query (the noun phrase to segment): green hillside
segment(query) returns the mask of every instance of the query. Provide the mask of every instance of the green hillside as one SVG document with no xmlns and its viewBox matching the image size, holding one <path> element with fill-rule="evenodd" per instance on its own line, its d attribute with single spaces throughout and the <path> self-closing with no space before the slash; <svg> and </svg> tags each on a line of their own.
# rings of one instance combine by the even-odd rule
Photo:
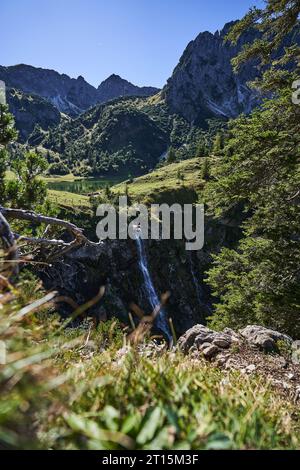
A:
<svg viewBox="0 0 300 470">
<path fill-rule="evenodd" d="M 112 187 L 112 194 L 124 194 L 127 192 L 131 199 L 143 203 L 166 202 L 171 203 L 176 202 L 183 203 L 196 202 L 200 193 L 204 186 L 205 182 L 202 178 L 202 172 L 204 160 L 199 158 L 195 158 L 167 165 L 166 165 L 148 174 L 135 179 L 131 182 L 122 183 Z"/>
<path fill-rule="evenodd" d="M 81 115 L 76 119 L 65 119 L 56 127 L 51 128 L 47 133 L 38 128 L 30 135 L 29 144 L 39 146 L 40 151 L 44 152 L 51 166 L 49 171 L 53 174 L 62 174 L 71 172 L 75 175 L 84 176 L 122 176 L 126 177 L 143 175 L 152 170 L 168 152 L 172 148 L 176 155 L 177 160 L 187 159 L 196 155 L 199 146 L 209 149 L 218 130 L 224 126 L 224 122 L 216 120 L 209 121 L 205 130 L 191 124 L 178 115 L 171 113 L 159 94 L 149 98 L 122 98 L 93 108 Z"/>
</svg>

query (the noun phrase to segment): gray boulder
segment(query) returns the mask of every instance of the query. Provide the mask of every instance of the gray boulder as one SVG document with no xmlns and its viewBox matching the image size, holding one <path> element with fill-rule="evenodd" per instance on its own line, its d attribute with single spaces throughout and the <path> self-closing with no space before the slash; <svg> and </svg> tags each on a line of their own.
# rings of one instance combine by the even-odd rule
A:
<svg viewBox="0 0 300 470">
<path fill-rule="evenodd" d="M 183 351 L 186 355 L 190 351 L 195 349 L 203 352 L 205 357 L 210 358 L 215 355 L 222 350 L 230 348 L 232 344 L 238 341 L 238 336 L 233 331 L 231 335 L 231 330 L 228 330 L 228 333 L 222 332 L 217 332 L 212 330 L 208 328 L 203 325 L 196 325 L 190 329 L 179 339 L 178 344 L 179 349 Z"/>
<path fill-rule="evenodd" d="M 178 346 L 180 350 L 182 350 L 186 355 L 196 343 L 198 347 L 202 344 L 206 342 L 205 340 L 207 336 L 210 332 L 210 330 L 203 325 L 198 324 L 194 326 L 190 329 L 186 331 L 186 333 L 179 338 L 178 342 Z M 197 344 L 196 342 L 197 339 Z"/>
<path fill-rule="evenodd" d="M 260 326 L 254 325 L 250 325 L 243 329 L 239 330 L 239 332 L 243 338 L 244 338 L 251 344 L 266 352 L 278 352 L 277 342 L 282 341 L 290 345 L 291 345 L 293 341 L 292 338 L 287 335 L 283 334 L 272 329 L 267 328 Z"/>
<path fill-rule="evenodd" d="M 205 358 L 209 360 L 215 357 L 220 351 L 220 349 L 216 346 L 212 344 L 202 350 L 202 352 Z"/>
</svg>

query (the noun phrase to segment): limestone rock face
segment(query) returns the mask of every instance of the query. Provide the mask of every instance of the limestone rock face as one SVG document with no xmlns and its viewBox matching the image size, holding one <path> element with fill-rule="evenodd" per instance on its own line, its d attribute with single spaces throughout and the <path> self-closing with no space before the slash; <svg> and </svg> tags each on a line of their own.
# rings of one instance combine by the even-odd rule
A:
<svg viewBox="0 0 300 470">
<path fill-rule="evenodd" d="M 16 66 L 4 67 L 0 66 L 0 79 L 4 81 L 7 88 L 14 88 L 25 93 L 33 94 L 45 99 L 57 108 L 61 112 L 71 116 L 75 116 L 92 106 L 97 102 L 97 90 L 89 84 L 81 76 L 74 80 L 65 74 L 60 74 L 53 70 L 33 67 L 29 65 L 21 64 Z"/>
<path fill-rule="evenodd" d="M 259 76 L 260 72 L 255 61 L 250 61 L 243 65 L 237 74 L 234 73 L 231 61 L 241 50 L 245 44 L 251 43 L 260 36 L 256 30 L 250 30 L 242 35 L 236 45 L 232 45 L 224 40 L 234 22 L 225 25 L 223 29 L 213 34 L 209 32 L 200 33 L 197 38 L 189 43 L 172 75 L 163 91 L 163 95 L 172 111 L 181 115 L 189 121 L 200 125 L 205 123 L 206 119 L 215 117 L 228 119 L 236 117 L 242 113 L 248 113 L 261 102 L 261 96 L 248 86 L 248 82 Z M 299 33 L 295 33 L 292 38 L 299 42 Z M 292 37 L 287 37 L 284 45 L 289 45 Z"/>
<path fill-rule="evenodd" d="M 166 100 L 173 111 L 183 115 L 190 122 L 202 123 L 206 119 L 214 117 L 232 118 L 243 112 L 249 113 L 254 106 L 259 103 L 259 96 L 247 87 L 247 82 L 254 79 L 257 73 L 253 63 L 245 65 L 238 75 L 234 74 L 231 61 L 241 49 L 242 45 L 256 37 L 255 31 L 246 35 L 239 41 L 237 46 L 232 46 L 224 41 L 226 35 L 230 28 L 231 24 L 227 24 L 223 30 L 214 34 L 207 32 L 200 33 L 197 38 L 188 45 L 172 75 L 163 91 Z"/>
</svg>

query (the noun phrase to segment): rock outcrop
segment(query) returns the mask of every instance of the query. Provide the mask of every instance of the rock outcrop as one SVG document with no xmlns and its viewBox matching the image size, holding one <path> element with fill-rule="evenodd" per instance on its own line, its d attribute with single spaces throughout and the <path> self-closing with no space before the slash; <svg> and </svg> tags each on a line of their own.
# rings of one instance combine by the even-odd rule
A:
<svg viewBox="0 0 300 470">
<path fill-rule="evenodd" d="M 216 332 L 202 325 L 195 325 L 178 340 L 178 348 L 185 354 L 189 354 L 192 361 L 201 366 L 202 360 L 209 361 L 211 365 L 225 371 L 237 371 L 242 374 L 259 376 L 265 381 L 266 385 L 271 385 L 280 393 L 296 402 L 300 401 L 300 341 L 294 341 L 288 336 L 274 330 L 255 325 L 250 325 L 236 332 L 227 328 L 222 332 Z"/>
<path fill-rule="evenodd" d="M 189 351 L 188 357 L 182 360 L 182 364 L 190 363 L 195 371 L 205 367 L 206 371 L 210 368 L 218 370 L 220 380 L 221 392 L 228 387 L 232 387 L 232 376 L 238 377 L 241 381 L 246 380 L 249 384 L 253 380 L 258 384 L 264 386 L 267 395 L 272 388 L 286 400 L 296 403 L 300 403 L 300 342 L 294 342 L 291 349 L 295 354 L 289 355 L 286 351 L 282 351 L 277 354 L 267 354 L 247 341 L 240 334 L 228 329 L 221 333 L 215 332 L 201 325 L 196 325 L 179 339 L 178 346 L 183 352 Z M 141 355 L 154 359 L 166 355 L 166 344 L 153 339 L 138 346 L 135 351 Z M 127 354 L 131 352 L 131 347 L 127 345 L 118 351 L 115 358 L 116 363 L 120 365 L 124 363 Z M 176 348 L 172 348 L 167 354 L 176 358 Z M 271 335 L 278 333 L 278 338 L 281 334 L 271 330 Z M 231 340 L 232 346 L 228 349 L 228 344 Z M 199 345 L 199 349 L 195 343 L 196 338 Z M 249 325 L 248 332 L 253 327 Z M 295 355 L 296 347 L 298 353 Z"/>
<path fill-rule="evenodd" d="M 240 330 L 240 334 L 251 344 L 266 352 L 271 352 L 278 351 L 278 342 L 284 342 L 288 345 L 291 345 L 293 341 L 292 338 L 287 335 L 283 334 L 271 329 L 256 325 L 252 325 Z"/>
<path fill-rule="evenodd" d="M 198 352 L 202 353 L 205 358 L 210 359 L 216 356 L 225 350 L 229 350 L 233 346 L 241 346 L 246 343 L 248 346 L 257 348 L 257 349 L 266 353 L 272 353 L 279 352 L 279 344 L 283 343 L 288 347 L 292 347 L 293 339 L 287 335 L 283 334 L 272 329 L 261 326 L 254 325 L 250 325 L 236 332 L 230 328 L 226 328 L 221 332 L 217 332 L 206 327 L 207 326 L 197 324 L 190 329 L 178 340 L 178 346 L 185 354 Z"/>
<path fill-rule="evenodd" d="M 210 359 L 215 356 L 223 350 L 228 350 L 232 345 L 241 343 L 239 335 L 232 330 L 227 329 L 222 332 L 216 332 L 203 325 L 196 325 L 190 329 L 179 339 L 178 344 L 179 349 L 186 353 L 200 351 L 206 359 Z"/>
</svg>

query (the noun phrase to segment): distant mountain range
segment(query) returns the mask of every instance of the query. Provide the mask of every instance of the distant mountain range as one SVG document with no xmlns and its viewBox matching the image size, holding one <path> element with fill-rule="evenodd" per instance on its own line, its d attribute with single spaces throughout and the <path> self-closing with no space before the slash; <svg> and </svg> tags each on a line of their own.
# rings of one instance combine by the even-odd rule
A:
<svg viewBox="0 0 300 470">
<path fill-rule="evenodd" d="M 5 82 L 7 90 L 7 99 L 11 112 L 15 115 L 16 126 L 19 132 L 19 140 L 24 143 L 33 131 L 36 125 L 45 131 L 61 122 L 64 116 L 75 118 L 96 105 L 105 103 L 116 98 L 132 96 L 147 97 L 157 93 L 161 90 L 154 87 L 139 87 L 113 74 L 104 81 L 96 88 L 86 82 L 84 78 L 80 76 L 76 79 L 72 78 L 65 74 L 60 74 L 55 71 L 22 64 L 8 67 L 0 66 L 0 80 Z"/>
<path fill-rule="evenodd" d="M 97 89 L 86 82 L 82 76 L 74 79 L 54 71 L 23 65 L 0 67 L 0 78 L 8 86 L 8 102 L 15 118 L 21 142 L 28 142 L 32 145 L 43 145 L 69 162 L 69 166 L 80 171 L 81 166 L 74 159 L 84 162 L 89 172 L 115 169 L 118 173 L 121 164 L 123 173 L 127 168 L 138 175 L 154 166 L 170 145 L 183 148 L 187 146 L 186 136 L 197 135 L 195 129 L 206 129 L 208 119 L 226 120 L 237 117 L 241 113 L 250 113 L 252 109 L 261 103 L 262 97 L 247 84 L 260 75 L 261 71 L 256 62 L 251 61 L 242 66 L 236 75 L 233 70 L 231 61 L 246 44 L 259 38 L 259 31 L 253 30 L 244 33 L 234 46 L 225 41 L 226 35 L 235 22 L 231 22 L 215 33 L 204 32 L 188 45 L 173 73 L 162 90 L 152 87 L 138 87 L 116 75 L 112 75 L 100 84 Z M 285 39 L 281 47 L 300 42 L 299 27 Z"/>
<path fill-rule="evenodd" d="M 101 83 L 97 89 L 91 85 L 80 75 L 77 79 L 71 78 L 65 74 L 60 74 L 53 70 L 38 68 L 29 65 L 22 64 L 8 67 L 0 66 L 0 79 L 6 83 L 7 88 L 12 88 L 32 95 L 36 95 L 47 100 L 61 112 L 73 117 L 77 116 L 96 104 L 100 104 L 119 97 L 128 96 L 150 96 L 160 91 L 155 87 L 138 87 L 123 79 L 119 76 L 113 74 Z"/>
</svg>

